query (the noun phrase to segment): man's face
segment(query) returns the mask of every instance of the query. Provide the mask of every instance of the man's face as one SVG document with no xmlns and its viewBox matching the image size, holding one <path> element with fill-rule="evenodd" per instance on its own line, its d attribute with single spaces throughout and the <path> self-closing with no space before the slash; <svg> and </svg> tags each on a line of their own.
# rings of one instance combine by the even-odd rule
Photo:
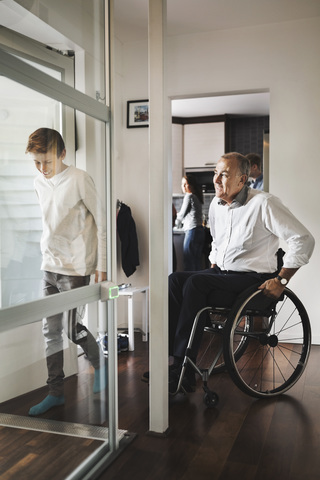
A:
<svg viewBox="0 0 320 480">
<path fill-rule="evenodd" d="M 49 151 L 45 153 L 29 152 L 28 154 L 33 161 L 34 161 L 35 165 L 38 170 L 45 178 L 50 179 L 55 175 L 61 172 L 64 168 L 63 161 L 65 157 L 65 149 L 59 157 L 57 157 L 55 151 Z"/>
<path fill-rule="evenodd" d="M 215 188 L 215 192 L 217 197 L 225 201 L 229 204 L 233 201 L 236 196 L 242 189 L 247 179 L 247 175 L 241 175 L 238 168 L 238 163 L 235 158 L 227 159 L 221 158 L 218 162 L 215 171 L 213 180 Z"/>
<path fill-rule="evenodd" d="M 256 164 L 252 164 L 251 167 L 250 171 L 250 175 L 249 176 L 255 179 L 256 178 L 260 175 L 260 172 L 257 165 Z"/>
</svg>

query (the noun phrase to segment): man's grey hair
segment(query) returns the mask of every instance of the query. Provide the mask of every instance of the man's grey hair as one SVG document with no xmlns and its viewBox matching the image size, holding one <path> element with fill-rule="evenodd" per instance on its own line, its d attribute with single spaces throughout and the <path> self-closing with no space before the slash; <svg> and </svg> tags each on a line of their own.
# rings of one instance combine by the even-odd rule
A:
<svg viewBox="0 0 320 480">
<path fill-rule="evenodd" d="M 249 159 L 247 158 L 243 155 L 237 152 L 232 152 L 225 154 L 220 158 L 229 159 L 233 159 L 233 158 L 237 160 L 238 164 L 239 171 L 241 175 L 245 174 L 248 178 L 250 173 L 251 167 Z"/>
</svg>

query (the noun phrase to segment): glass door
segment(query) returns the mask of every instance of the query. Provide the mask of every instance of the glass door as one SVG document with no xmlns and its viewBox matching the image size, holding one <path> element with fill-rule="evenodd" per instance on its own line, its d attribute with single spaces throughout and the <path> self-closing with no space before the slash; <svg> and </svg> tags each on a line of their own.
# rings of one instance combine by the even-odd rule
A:
<svg viewBox="0 0 320 480">
<path fill-rule="evenodd" d="M 37 299 L 42 296 L 41 281 L 41 258 L 39 248 L 42 229 L 40 206 L 34 190 L 34 183 L 35 171 L 33 163 L 28 159 L 25 153 L 28 136 L 39 125 L 62 131 L 62 108 L 60 103 L 1 75 L 0 80 L 0 101 L 1 105 L 0 116 L 0 217 L 1 221 L 0 228 L 1 255 L 0 260 L 1 270 L 0 285 L 1 291 L 0 306 L 3 308 Z"/>
<path fill-rule="evenodd" d="M 117 429 L 116 386 L 117 365 L 112 302 L 100 303 L 101 295 L 108 297 L 90 270 L 73 275 L 49 268 L 49 275 L 44 274 L 44 254 L 53 248 L 50 242 L 45 242 L 44 236 L 53 225 L 59 233 L 54 246 L 58 251 L 60 243 L 74 240 L 74 233 L 93 211 L 97 211 L 90 232 L 99 230 L 99 222 L 110 209 L 110 184 L 106 138 L 109 114 L 107 106 L 65 84 L 65 71 L 43 66 L 32 59 L 22 60 L 20 55 L 6 47 L 0 49 L 0 242 L 0 358 L 1 364 L 0 425 L 15 443 L 14 435 L 19 431 L 24 431 L 25 442 L 35 448 L 30 457 L 21 446 L 18 459 L 16 449 L 13 458 L 8 454 L 3 472 L 9 471 L 11 461 L 18 477 L 27 468 L 25 456 L 29 458 L 31 471 L 46 478 L 82 478 L 83 473 L 99 469 L 127 439 L 126 433 Z M 26 153 L 29 135 L 40 128 L 51 129 L 60 133 L 65 142 L 64 175 L 74 172 L 75 176 L 69 185 L 63 205 L 58 195 L 46 203 L 47 198 L 41 189 L 47 188 L 48 183 L 35 158 Z M 46 297 L 53 284 L 52 273 L 56 275 L 54 287 L 58 288 L 57 275 L 71 277 L 90 278 L 79 286 L 60 290 Z M 95 239 L 86 244 L 84 231 L 76 240 L 73 252 L 76 259 L 86 254 L 87 245 L 95 245 Z M 82 182 L 88 182 L 95 191 L 94 201 L 90 201 L 72 188 L 82 187 Z M 110 230 L 105 240 L 105 255 L 109 260 L 112 255 Z M 63 390 L 55 392 L 52 377 L 61 379 L 63 374 Z M 107 334 L 109 343 L 108 356 L 102 349 L 99 340 Z M 51 188 L 55 190 L 66 177 L 58 177 L 59 173 L 53 176 Z M 55 367 L 63 355 L 63 373 L 55 374 Z M 37 455 L 43 441 L 51 445 L 49 449 L 43 449 L 40 462 Z M 57 326 L 59 340 L 55 341 L 53 330 Z M 55 397 L 53 403 L 44 403 L 48 397 Z M 35 194 L 36 178 L 40 186 Z M 60 257 L 55 257 L 57 262 L 63 263 Z M 79 194 L 80 201 L 72 201 Z M 83 180 L 75 181 L 78 174 Z M 107 280 L 111 280 L 111 268 Z M 89 208 L 82 208 L 81 202 Z M 61 325 L 64 329 L 61 338 Z"/>
</svg>

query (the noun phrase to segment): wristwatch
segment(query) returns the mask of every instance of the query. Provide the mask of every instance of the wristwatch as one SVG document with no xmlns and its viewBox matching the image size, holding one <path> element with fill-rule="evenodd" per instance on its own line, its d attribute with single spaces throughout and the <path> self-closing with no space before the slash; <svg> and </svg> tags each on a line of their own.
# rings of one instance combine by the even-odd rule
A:
<svg viewBox="0 0 320 480">
<path fill-rule="evenodd" d="M 288 281 L 287 279 L 282 277 L 279 275 L 278 274 L 276 278 L 280 281 L 281 284 L 285 286 L 288 282 Z"/>
</svg>

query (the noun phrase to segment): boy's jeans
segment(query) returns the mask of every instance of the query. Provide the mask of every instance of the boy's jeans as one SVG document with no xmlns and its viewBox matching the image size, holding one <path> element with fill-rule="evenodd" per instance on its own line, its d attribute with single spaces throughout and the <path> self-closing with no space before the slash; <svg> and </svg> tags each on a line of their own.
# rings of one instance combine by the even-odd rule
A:
<svg viewBox="0 0 320 480">
<path fill-rule="evenodd" d="M 100 367 L 100 350 L 93 336 L 81 322 L 81 318 L 79 314 L 81 307 L 43 319 L 43 333 L 45 338 L 48 375 L 47 383 L 49 387 L 49 394 L 55 396 L 59 396 L 63 395 L 63 381 L 64 377 L 63 364 L 63 338 L 62 334 L 64 329 L 69 339 L 81 347 L 95 369 Z M 46 296 L 84 286 L 89 284 L 90 280 L 90 276 L 70 276 L 44 271 L 43 283 L 44 295 Z"/>
</svg>

